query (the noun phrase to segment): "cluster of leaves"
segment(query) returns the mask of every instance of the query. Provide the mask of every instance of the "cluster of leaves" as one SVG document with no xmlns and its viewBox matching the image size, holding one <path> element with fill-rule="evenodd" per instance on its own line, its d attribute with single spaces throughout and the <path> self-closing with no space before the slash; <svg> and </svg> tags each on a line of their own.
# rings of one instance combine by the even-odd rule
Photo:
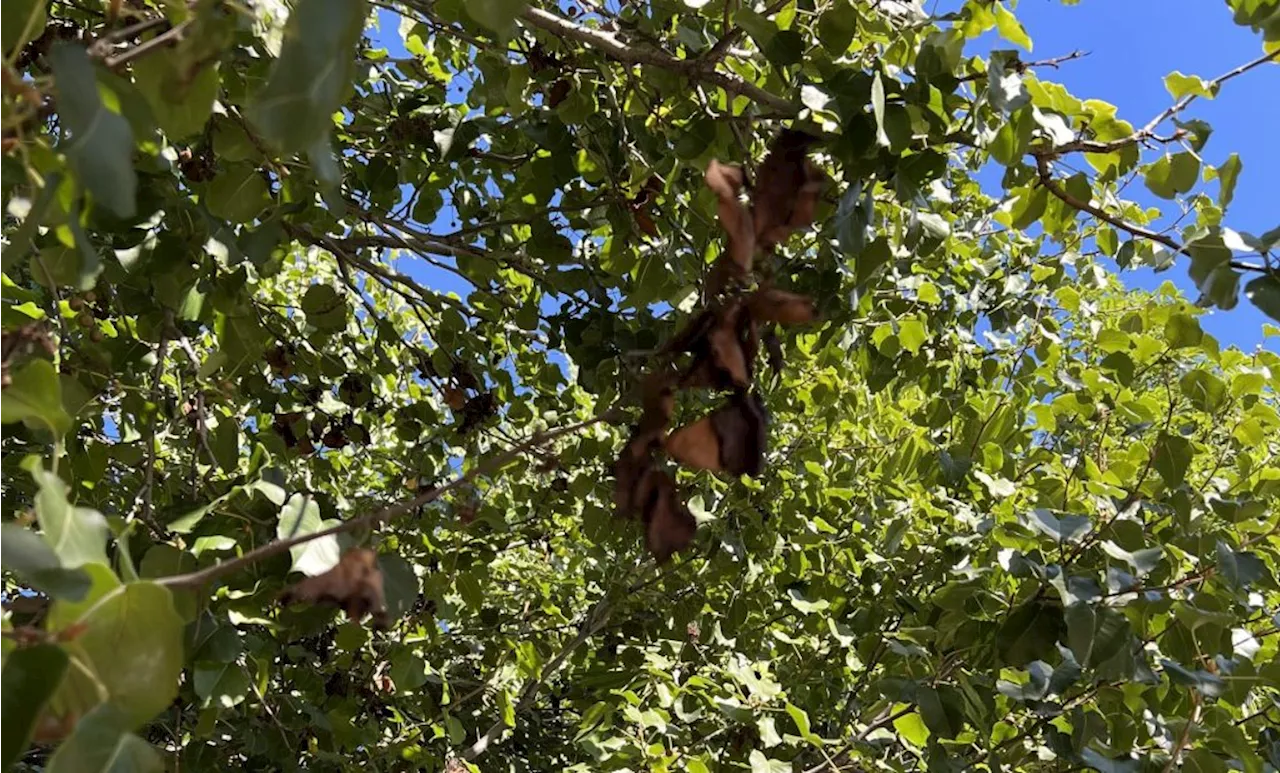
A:
<svg viewBox="0 0 1280 773">
<path fill-rule="evenodd" d="M 1241 295 L 1280 318 L 1275 230 L 1256 236 L 1227 226 L 1241 158 L 1209 164 L 1209 128 L 1193 110 L 1280 54 L 1280 2 L 1229 0 L 1234 20 L 1261 33 L 1262 55 L 1218 79 L 1170 75 L 1171 108 L 1137 129 L 1114 105 L 1074 96 L 1013 51 L 966 55 L 965 43 L 992 29 L 1022 49 L 1032 44 L 1006 2 L 969 0 L 942 17 L 900 0 L 680 1 L 405 0 L 368 5 L 351 0 L 144 2 L 6 1 L 3 34 L 3 547 L 3 767 L 65 771 L 196 769 L 802 770 L 1091 767 L 1107 773 L 1185 767 L 1262 773 L 1280 766 L 1280 356 L 1221 348 L 1196 321 L 1205 303 L 1229 310 Z M 681 469 L 671 479 L 698 527 L 682 555 L 660 568 L 615 520 L 612 466 L 627 437 L 616 407 L 643 401 L 645 370 L 701 304 L 693 357 L 769 416 L 769 449 L 744 454 L 743 432 L 709 418 L 680 455 L 741 478 Z M 768 378 L 732 364 L 756 339 L 715 295 L 751 275 L 810 301 L 821 322 L 760 340 L 785 355 Z M 773 226 L 818 225 L 784 242 L 737 201 L 737 181 L 769 179 L 766 166 L 734 172 L 713 161 L 761 158 L 785 125 L 822 138 L 792 186 L 756 185 L 754 206 L 790 190 Z M 1124 290 L 1111 268 L 1188 269 L 1203 298 Z M 1123 195 L 1136 178 L 1183 209 L 1173 227 Z M 1001 197 L 984 194 L 973 172 L 989 162 L 1005 167 Z M 354 618 L 385 613 L 386 631 L 370 631 Z"/>
</svg>

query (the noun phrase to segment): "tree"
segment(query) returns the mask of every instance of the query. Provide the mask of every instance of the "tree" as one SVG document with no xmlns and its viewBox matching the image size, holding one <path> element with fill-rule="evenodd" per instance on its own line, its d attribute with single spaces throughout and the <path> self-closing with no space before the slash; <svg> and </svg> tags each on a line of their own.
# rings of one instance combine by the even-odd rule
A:
<svg viewBox="0 0 1280 773">
<path fill-rule="evenodd" d="M 1205 304 L 1230 310 L 1241 296 L 1280 319 L 1279 228 L 1257 237 L 1228 227 L 1240 157 L 1212 150 L 1195 105 L 1280 53 L 1280 3 L 1230 0 L 1227 13 L 1260 33 L 1263 53 L 1216 79 L 1170 74 L 1171 107 L 1140 126 L 1044 77 L 1077 55 L 1030 62 L 1014 49 L 966 56 L 965 43 L 992 28 L 1021 50 L 1031 41 L 1006 3 L 972 0 L 945 17 L 889 0 L 538 2 L 499 0 L 125 3 L 7 0 L 4 30 L 4 503 L 3 765 L 56 771 L 249 769 L 822 771 L 921 768 L 1273 770 L 1280 767 L 1280 464 L 1280 355 L 1223 348 L 1196 321 Z M 1112 267 L 1188 271 L 1202 298 L 1125 289 Z M 1137 178 L 1187 214 L 1170 228 L 1124 194 Z M 999 200 L 982 193 L 973 172 L 990 161 L 1006 168 Z"/>
</svg>

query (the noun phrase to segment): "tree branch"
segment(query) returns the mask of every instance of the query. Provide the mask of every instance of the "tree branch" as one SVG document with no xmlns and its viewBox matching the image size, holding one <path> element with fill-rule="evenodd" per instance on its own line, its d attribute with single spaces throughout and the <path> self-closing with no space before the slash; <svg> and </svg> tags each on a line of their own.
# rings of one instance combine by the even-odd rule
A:
<svg viewBox="0 0 1280 773">
<path fill-rule="evenodd" d="M 1185 136 L 1186 132 L 1180 129 L 1169 137 L 1159 137 L 1154 133 L 1160 124 L 1178 114 L 1197 98 L 1198 94 L 1192 93 L 1182 98 L 1154 118 L 1141 129 L 1125 137 L 1105 142 L 1077 139 L 1056 147 L 1045 153 L 1052 157 L 1071 152 L 1102 153 L 1113 152 L 1136 143 L 1151 140 L 1163 143 L 1173 142 Z M 1264 55 L 1241 65 L 1207 83 L 1210 92 L 1216 92 L 1222 84 L 1254 68 L 1280 57 L 1280 49 Z"/>
<path fill-rule="evenodd" d="M 731 53 L 732 47 L 741 37 L 744 31 L 741 27 L 735 26 L 724 33 L 708 51 L 696 60 L 699 65 L 709 70 Z M 759 13 L 761 16 L 767 18 L 780 10 L 791 0 L 778 0 Z"/>
<path fill-rule="evenodd" d="M 558 672 L 566 659 L 580 646 L 603 627 L 607 622 L 612 609 L 607 596 L 595 603 L 587 613 L 578 634 L 566 644 L 562 648 L 542 670 L 540 676 L 525 687 L 515 707 L 516 712 L 526 709 L 532 702 L 543 685 Z M 485 752 L 493 740 L 500 736 L 507 726 L 503 720 L 499 719 L 462 754 L 466 760 L 473 760 Z"/>
<path fill-rule="evenodd" d="M 794 115 L 800 110 L 795 104 L 737 76 L 707 69 L 707 64 L 698 59 L 690 60 L 678 59 L 663 51 L 635 48 L 617 39 L 613 34 L 588 28 L 541 9 L 530 7 L 522 13 L 521 18 L 531 25 L 559 37 L 569 39 L 596 49 L 610 57 L 626 64 L 655 66 L 685 75 L 693 80 L 698 80 L 721 87 L 731 95 L 742 95 L 787 115 Z"/>
<path fill-rule="evenodd" d="M 1215 93 L 1222 84 L 1254 68 L 1280 57 L 1280 48 L 1230 70 L 1207 83 L 1210 93 Z M 1164 121 L 1176 115 L 1184 109 L 1200 95 L 1193 93 L 1184 97 L 1151 120 L 1138 134 L 1145 136 L 1151 136 L 1156 128 Z"/>
<path fill-rule="evenodd" d="M 1052 150 L 1035 154 L 1040 182 L 1050 193 L 1075 209 L 1088 213 L 1105 222 L 1136 237 L 1159 243 L 1169 248 L 1176 254 L 1189 254 L 1186 247 L 1172 237 L 1126 221 L 1090 203 L 1077 198 L 1059 185 L 1052 175 L 1049 165 L 1050 158 L 1056 154 Z M 1236 270 L 1264 273 L 1268 272 L 1267 267 L 1232 258 L 1227 264 Z"/>
<path fill-rule="evenodd" d="M 157 583 L 176 588 L 197 588 L 248 565 L 280 554 L 299 544 L 364 527 L 371 527 L 416 509 L 465 484 L 482 475 L 491 474 L 528 451 L 563 436 L 575 433 L 613 417 L 613 411 L 609 410 L 591 419 L 535 434 L 527 440 L 485 460 L 441 486 L 431 488 L 415 496 L 373 513 L 355 518 L 317 532 L 271 542 L 236 558 L 223 561 L 198 571 L 161 578 Z"/>
<path fill-rule="evenodd" d="M 1019 73 L 1024 72 L 1029 69 L 1044 67 L 1059 68 L 1061 64 L 1088 56 L 1089 52 L 1077 49 L 1067 54 L 1047 59 L 1028 62 L 1015 61 L 1012 65 Z M 979 80 L 987 77 L 988 73 L 972 73 L 962 76 L 958 79 L 961 83 Z"/>
</svg>

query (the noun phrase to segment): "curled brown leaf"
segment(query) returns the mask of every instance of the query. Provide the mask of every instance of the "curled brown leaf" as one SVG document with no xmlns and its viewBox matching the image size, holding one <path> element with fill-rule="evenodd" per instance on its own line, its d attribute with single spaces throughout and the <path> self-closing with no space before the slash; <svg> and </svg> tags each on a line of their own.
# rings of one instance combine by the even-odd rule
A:
<svg viewBox="0 0 1280 773">
<path fill-rule="evenodd" d="M 280 598 L 282 604 L 305 602 L 343 609 L 352 620 L 360 620 L 370 614 L 376 628 L 386 628 L 389 622 L 386 610 L 382 576 L 375 551 L 365 548 L 353 548 L 345 553 L 334 567 L 322 574 L 302 580 L 284 591 Z"/>
<path fill-rule="evenodd" d="M 751 215 L 738 197 L 744 183 L 743 171 L 738 167 L 723 164 L 713 159 L 709 164 L 705 174 L 705 182 L 718 199 L 717 209 L 719 220 L 727 238 L 727 247 L 709 279 L 708 290 L 713 294 L 719 292 L 732 279 L 744 279 L 751 274 L 756 243 L 755 233 Z"/>
<path fill-rule="evenodd" d="M 767 416 L 759 397 L 753 394 L 739 393 L 732 398 L 729 403 L 711 414 L 676 431 L 667 438 L 666 449 L 673 459 L 689 467 L 738 475 L 745 474 L 755 477 L 763 470 L 767 433 Z"/>
<path fill-rule="evenodd" d="M 753 194 L 753 233 L 760 246 L 767 249 L 783 241 L 794 231 L 812 224 L 819 195 L 826 181 L 825 175 L 806 158 L 809 148 L 817 141 L 817 137 L 792 129 L 785 129 L 778 135 L 761 167 Z"/>
<path fill-rule="evenodd" d="M 693 541 L 697 527 L 697 522 L 679 497 L 674 482 L 666 472 L 653 468 L 648 471 L 641 483 L 642 494 L 644 501 L 643 521 L 645 525 L 645 537 L 646 547 L 659 563 L 666 563 L 674 553 L 684 549 Z"/>
<path fill-rule="evenodd" d="M 775 322 L 783 324 L 801 324 L 814 321 L 817 317 L 813 301 L 809 297 L 772 288 L 763 288 L 750 296 L 747 303 L 752 318 L 759 322 Z"/>
</svg>

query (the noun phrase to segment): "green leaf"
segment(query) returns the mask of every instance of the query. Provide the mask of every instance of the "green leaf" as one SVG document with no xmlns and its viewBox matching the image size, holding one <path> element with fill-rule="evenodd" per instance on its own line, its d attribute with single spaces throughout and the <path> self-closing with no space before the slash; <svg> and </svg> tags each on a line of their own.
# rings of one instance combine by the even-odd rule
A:
<svg viewBox="0 0 1280 773">
<path fill-rule="evenodd" d="M 1245 296 L 1259 309 L 1273 319 L 1280 321 L 1280 279 L 1273 275 L 1268 274 L 1253 279 L 1247 283 L 1244 289 Z"/>
<path fill-rule="evenodd" d="M 138 727 L 169 707 L 178 692 L 178 682 L 183 666 L 183 621 L 175 610 L 169 589 L 151 582 L 134 582 L 109 592 L 77 620 L 84 633 L 64 646 L 84 666 L 88 673 L 71 672 L 55 700 L 63 700 L 62 705 L 96 705 L 100 698 L 96 684 L 105 689 L 107 699 L 122 712 L 126 730 Z"/>
<path fill-rule="evenodd" d="M 1180 436 L 1165 433 L 1161 433 L 1153 451 L 1154 455 L 1153 465 L 1168 487 L 1175 487 L 1181 484 L 1185 479 L 1188 468 L 1194 455 L 1190 441 Z"/>
<path fill-rule="evenodd" d="M 1024 108 L 1011 114 L 1009 120 L 998 129 L 987 147 L 993 159 L 1003 166 L 1012 166 L 1019 162 L 1029 146 L 1034 128 L 1034 119 L 1029 109 Z"/>
<path fill-rule="evenodd" d="M 1189 669 L 1171 660 L 1163 659 L 1161 665 L 1172 683 L 1193 688 L 1208 698 L 1214 699 L 1220 696 L 1225 692 L 1226 684 L 1218 675 L 1202 670 L 1195 670 Z"/>
<path fill-rule="evenodd" d="M 112 568 L 103 564 L 86 564 L 82 570 L 88 582 L 86 593 L 80 598 L 55 600 L 51 606 L 44 627 L 51 632 L 57 632 L 65 630 L 73 625 L 101 599 L 110 593 L 117 591 L 122 585 Z"/>
<path fill-rule="evenodd" d="M 1082 761 L 1089 767 L 1102 773 L 1137 773 L 1141 768 L 1138 761 L 1126 758 L 1122 759 L 1112 759 L 1104 756 L 1091 748 L 1085 748 L 1080 753 Z"/>
<path fill-rule="evenodd" d="M 39 644 L 18 649 L 5 658 L 0 686 L 0 713 L 5 718 L 0 730 L 0 770 L 8 770 L 27 748 L 38 718 L 61 681 L 69 663 L 67 655 L 60 647 L 50 644 Z"/>
<path fill-rule="evenodd" d="M 43 359 L 32 359 L 11 375 L 11 383 L 4 388 L 3 398 L 0 402 L 0 420 L 4 423 L 24 422 L 30 425 L 46 428 L 56 436 L 62 436 L 72 428 L 72 419 L 63 408 L 60 382 L 52 363 Z"/>
<path fill-rule="evenodd" d="M 9 237 L 9 243 L 4 246 L 0 264 L 6 273 L 30 252 L 34 245 L 34 239 L 42 222 L 57 197 L 63 177 L 62 172 L 50 172 L 44 175 L 39 194 L 19 226 Z M 6 298 L 9 291 L 6 287 Z"/>
<path fill-rule="evenodd" d="M 64 568 L 58 557 L 44 540 L 30 530 L 13 523 L 0 524 L 0 562 L 6 570 L 11 571 L 32 588 L 57 599 L 80 600 L 88 592 L 90 581 L 84 570 Z"/>
<path fill-rule="evenodd" d="M 1035 508 L 1026 514 L 1025 520 L 1030 526 L 1038 531 L 1059 541 L 1077 543 L 1091 530 L 1091 521 L 1087 516 L 1066 514 L 1058 516 L 1046 508 Z"/>
<path fill-rule="evenodd" d="M 68 136 L 63 147 L 80 183 L 94 196 L 96 202 L 122 219 L 135 216 L 137 180 L 133 164 L 134 138 L 128 122 L 123 116 L 107 107 L 102 98 L 93 66 L 85 50 L 76 44 L 59 41 L 50 49 L 49 60 L 57 83 L 59 119 Z"/>
<path fill-rule="evenodd" d="M 1207 370 L 1198 369 L 1187 372 L 1180 380 L 1179 385 L 1181 392 L 1191 400 L 1192 404 L 1200 410 L 1209 413 L 1216 413 L 1226 401 L 1227 391 L 1225 383 Z"/>
<path fill-rule="evenodd" d="M 468 14 L 476 21 L 488 28 L 500 33 L 504 33 L 511 29 L 514 21 L 524 10 L 529 4 L 528 0 L 467 0 L 465 6 Z"/>
<path fill-rule="evenodd" d="M 350 91 L 355 68 L 356 48 L 366 16 L 366 3 L 361 0 L 301 0 L 289 15 L 280 54 L 272 66 L 267 83 L 249 107 L 248 116 L 263 139 L 285 152 L 301 152 L 328 136 L 333 126 L 333 117 Z"/>
<path fill-rule="evenodd" d="M 1032 50 L 1032 42 L 1021 24 L 1014 15 L 1004 7 L 1003 2 L 996 1 L 994 9 L 996 28 L 1001 37 L 1025 49 L 1029 52 Z"/>
<path fill-rule="evenodd" d="M 1065 620 L 1067 627 L 1067 642 L 1077 662 L 1084 667 L 1095 668 L 1115 656 L 1131 639 L 1130 621 L 1122 614 L 1104 606 L 1097 606 L 1078 602 L 1067 607 L 1065 611 Z"/>
<path fill-rule="evenodd" d="M 250 681 L 243 666 L 233 661 L 226 663 L 202 663 L 195 666 L 193 676 L 193 686 L 195 693 L 201 700 L 203 706 L 217 706 L 221 708 L 231 708 L 243 702 L 250 690 Z"/>
<path fill-rule="evenodd" d="M 1174 154 L 1167 154 L 1154 163 L 1148 166 L 1144 173 L 1144 180 L 1149 190 L 1158 196 L 1170 200 L 1188 192 L 1195 186 L 1199 176 L 1200 162 L 1194 154 L 1186 151 Z"/>
<path fill-rule="evenodd" d="M 917 353 L 928 339 L 928 333 L 924 326 L 918 319 L 908 319 L 900 322 L 898 326 L 898 338 L 903 348 L 912 353 Z"/>
<path fill-rule="evenodd" d="M 1185 75 L 1179 71 L 1175 71 L 1164 77 L 1164 83 L 1166 88 L 1175 100 L 1180 100 L 1186 96 L 1191 95 L 1213 99 L 1216 95 L 1216 87 L 1198 76 L 1190 75 Z"/>
<path fill-rule="evenodd" d="M 1044 599 L 1037 599 L 1026 603 L 1011 612 L 996 632 L 996 646 L 1002 663 L 1019 667 L 1034 660 L 1045 660 L 1053 655 L 1059 634 L 1064 624 L 1062 610 Z"/>
<path fill-rule="evenodd" d="M 1036 186 L 1030 189 L 1023 189 L 1013 203 L 1011 211 L 1012 220 L 1010 226 L 1018 230 L 1024 230 L 1040 219 L 1044 212 L 1048 201 L 1048 190 L 1043 186 Z"/>
<path fill-rule="evenodd" d="M 1217 564 L 1218 570 L 1226 581 L 1232 586 L 1238 588 L 1245 588 L 1269 575 L 1265 564 L 1254 552 L 1236 551 L 1220 539 L 1216 544 Z"/>
<path fill-rule="evenodd" d="M 211 214 L 234 223 L 250 223 L 271 203 L 268 185 L 256 168 L 247 164 L 239 164 L 231 167 L 216 177 L 209 186 L 204 202 Z"/>
<path fill-rule="evenodd" d="M 157 124 L 172 140 L 182 139 L 201 131 L 207 124 L 212 114 L 220 83 L 216 62 L 195 72 L 188 83 L 182 82 L 186 67 L 179 49 L 169 48 L 154 52 L 135 61 L 132 66 L 135 84 L 151 108 Z"/>
<path fill-rule="evenodd" d="M 930 733 L 919 712 L 912 711 L 896 719 L 893 724 L 895 729 L 902 738 L 917 747 L 924 747 L 928 740 Z"/>
<path fill-rule="evenodd" d="M 956 738 L 965 728 L 963 699 L 953 688 L 936 689 L 931 687 L 922 687 L 917 690 L 917 704 L 922 719 L 932 735 L 945 739 Z"/>
<path fill-rule="evenodd" d="M 876 143 L 882 147 L 887 147 L 891 144 L 885 129 L 885 89 L 880 73 L 877 69 L 872 81 L 870 96 L 876 127 Z"/>
<path fill-rule="evenodd" d="M 790 773 L 792 766 L 790 763 L 779 760 L 768 758 L 764 753 L 759 750 L 753 750 L 749 756 L 750 770 L 754 773 Z"/>
<path fill-rule="evenodd" d="M 1185 313 L 1173 313 L 1169 318 L 1164 327 L 1164 337 L 1168 345 L 1174 349 L 1199 346 L 1204 338 L 1204 333 L 1197 319 Z"/>
<path fill-rule="evenodd" d="M 1149 573 L 1156 567 L 1163 555 L 1163 549 L 1158 547 L 1129 551 L 1122 548 L 1113 541 L 1107 540 L 1100 543 L 1100 546 L 1106 554 L 1116 559 L 1128 563 L 1140 577 Z"/>
<path fill-rule="evenodd" d="M 771 716 L 762 716 L 757 719 L 757 727 L 760 739 L 761 745 L 767 749 L 775 747 L 783 743 L 783 739 L 778 733 L 775 719 Z"/>
<path fill-rule="evenodd" d="M 382 575 L 387 612 L 391 619 L 398 619 L 406 615 L 418 599 L 420 592 L 419 581 L 411 565 L 398 555 L 392 554 L 383 554 L 378 557 Z"/>
<path fill-rule="evenodd" d="M 857 9 L 846 0 L 837 0 L 823 11 L 817 22 L 817 37 L 822 46 L 834 57 L 845 53 L 856 36 L 859 16 Z"/>
<path fill-rule="evenodd" d="M 1027 105 L 1030 100 L 1030 95 L 1025 85 L 1020 70 L 1014 66 L 1017 62 L 1016 53 L 1005 51 L 994 51 L 989 59 L 987 77 L 988 97 L 993 107 L 1004 114 L 1010 114 Z M 1033 128 L 1035 113 L 1029 113 L 1028 132 Z"/>
<path fill-rule="evenodd" d="M 50 773 L 161 773 L 164 769 L 163 760 L 156 750 L 140 738 L 129 731 L 133 723 L 128 712 L 111 703 L 103 703 L 80 719 L 73 732 L 58 748 L 49 760 L 46 770 Z"/>
<path fill-rule="evenodd" d="M 277 538 L 283 540 L 319 532 L 337 523 L 334 521 L 322 521 L 319 505 L 309 494 L 294 493 L 281 509 L 277 529 Z M 336 535 L 330 535 L 295 545 L 289 549 L 293 560 L 291 571 L 301 572 L 309 576 L 315 576 L 326 572 L 339 562 L 340 550 Z"/>
<path fill-rule="evenodd" d="M 59 559 L 63 567 L 73 568 L 92 563 L 109 564 L 105 549 L 108 530 L 104 517 L 96 510 L 72 506 L 67 498 L 68 490 L 66 483 L 54 473 L 46 470 L 38 462 L 28 467 L 39 488 L 35 501 L 37 517 L 43 531 L 44 539 Z"/>
<path fill-rule="evenodd" d="M 402 649 L 392 656 L 390 663 L 389 674 L 398 692 L 412 692 L 427 683 L 426 665 L 424 661 L 410 650 Z"/>
<path fill-rule="evenodd" d="M 39 37 L 45 29 L 47 23 L 46 0 L 5 0 L 5 22 L 0 33 L 0 53 L 7 56 L 20 46 Z"/>
<path fill-rule="evenodd" d="M 308 288 L 302 299 L 301 306 L 311 324 L 321 330 L 329 331 L 340 330 L 347 325 L 347 307 L 344 300 L 333 287 L 323 284 L 315 284 Z"/>
<path fill-rule="evenodd" d="M 498 693 L 498 700 L 502 721 L 506 727 L 513 728 L 516 726 L 516 716 L 515 705 L 508 690 L 504 689 Z"/>
<path fill-rule="evenodd" d="M 1224 211 L 1228 208 L 1233 200 L 1237 181 L 1243 165 L 1238 153 L 1231 153 L 1223 163 L 1217 167 L 1216 172 L 1219 182 L 1219 192 L 1218 199 L 1219 205 Z"/>
</svg>

